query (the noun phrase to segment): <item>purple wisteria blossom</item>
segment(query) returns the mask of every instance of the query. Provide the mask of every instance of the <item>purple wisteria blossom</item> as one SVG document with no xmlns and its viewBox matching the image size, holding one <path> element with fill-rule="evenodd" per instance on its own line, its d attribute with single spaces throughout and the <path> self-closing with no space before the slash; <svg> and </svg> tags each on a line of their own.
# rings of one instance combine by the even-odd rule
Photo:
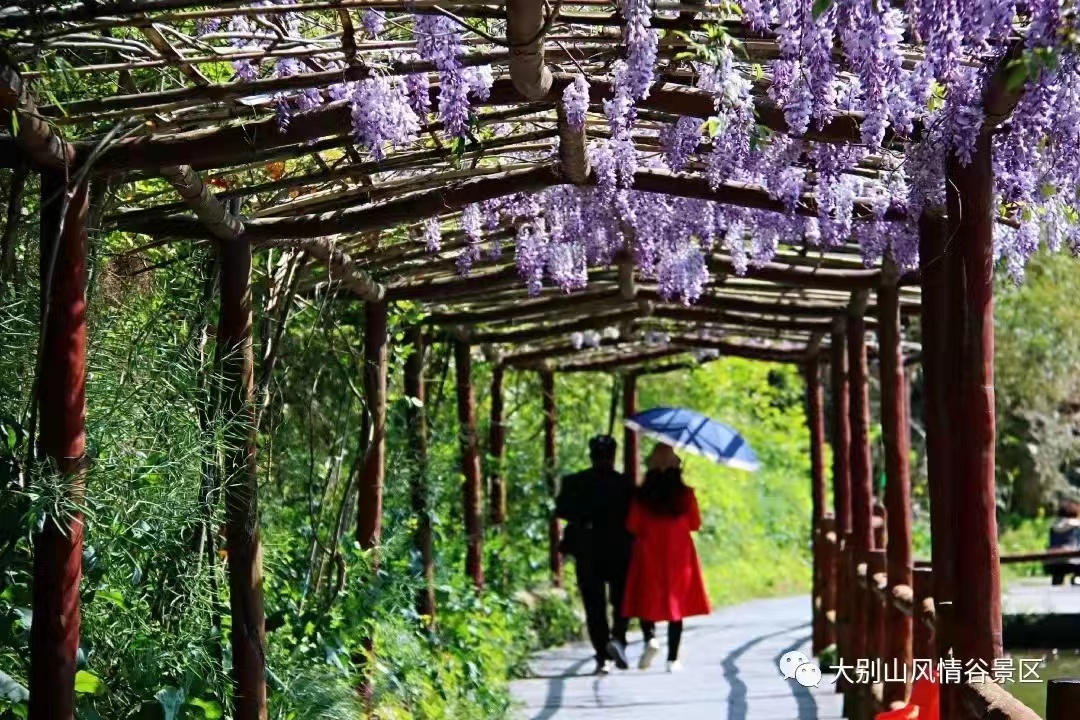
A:
<svg viewBox="0 0 1080 720">
<path fill-rule="evenodd" d="M 701 137 L 701 121 L 692 117 L 681 117 L 674 123 L 669 124 L 660 132 L 660 140 L 663 151 L 663 157 L 665 162 L 672 171 L 678 172 L 684 169 L 695 152 Z"/>
</svg>

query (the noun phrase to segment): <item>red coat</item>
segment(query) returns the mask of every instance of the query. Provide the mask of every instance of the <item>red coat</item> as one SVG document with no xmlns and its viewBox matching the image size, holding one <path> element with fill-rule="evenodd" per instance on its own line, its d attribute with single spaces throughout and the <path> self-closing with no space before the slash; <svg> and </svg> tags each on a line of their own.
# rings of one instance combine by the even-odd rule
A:
<svg viewBox="0 0 1080 720">
<path fill-rule="evenodd" d="M 627 521 L 627 528 L 635 537 L 623 604 L 623 617 L 644 619 L 656 622 L 679 620 L 685 617 L 710 614 L 710 606 L 691 533 L 700 529 L 701 519 L 695 495 L 689 488 L 686 497 L 686 511 L 678 516 L 656 515 L 637 500 L 632 502 Z"/>
</svg>

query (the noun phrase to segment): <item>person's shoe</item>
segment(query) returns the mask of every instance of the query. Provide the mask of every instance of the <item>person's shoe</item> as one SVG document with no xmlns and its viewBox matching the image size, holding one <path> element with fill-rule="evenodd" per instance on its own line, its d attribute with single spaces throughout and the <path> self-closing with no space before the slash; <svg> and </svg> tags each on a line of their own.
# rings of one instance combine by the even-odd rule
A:
<svg viewBox="0 0 1080 720">
<path fill-rule="evenodd" d="M 599 658 L 596 662 L 596 666 L 593 673 L 595 675 L 606 675 L 610 673 L 610 662 L 605 660 L 599 660 Z"/>
<path fill-rule="evenodd" d="M 654 638 L 648 641 L 639 660 L 638 666 L 639 670 L 647 670 L 658 653 L 660 648 L 659 641 Z"/>
<path fill-rule="evenodd" d="M 667 663 L 667 673 L 676 673 L 682 670 L 682 663 L 678 660 L 670 661 L 670 659 Z"/>
<path fill-rule="evenodd" d="M 609 641 L 606 647 L 607 653 L 614 662 L 617 669 L 624 670 L 629 667 L 624 643 L 614 639 Z"/>
</svg>

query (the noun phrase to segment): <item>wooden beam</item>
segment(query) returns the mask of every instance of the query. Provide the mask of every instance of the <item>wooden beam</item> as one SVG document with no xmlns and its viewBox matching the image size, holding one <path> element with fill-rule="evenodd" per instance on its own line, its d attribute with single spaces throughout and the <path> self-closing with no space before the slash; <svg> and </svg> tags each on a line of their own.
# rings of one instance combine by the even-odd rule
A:
<svg viewBox="0 0 1080 720">
<path fill-rule="evenodd" d="M 412 326 L 406 331 L 407 354 L 404 367 L 404 392 L 406 397 L 417 400 L 406 405 L 406 429 L 409 447 L 413 456 L 413 464 L 410 480 L 410 493 L 411 505 L 417 524 L 414 536 L 414 543 L 421 559 L 423 582 L 417 596 L 417 611 L 420 616 L 430 618 L 426 624 L 430 627 L 434 626 L 436 610 L 432 513 L 430 494 L 426 408 L 426 390 L 424 377 L 425 351 L 423 334 L 419 326 Z"/>
<path fill-rule="evenodd" d="M 555 375 L 550 370 L 540 371 L 544 424 L 544 472 L 550 497 L 554 499 L 558 493 L 558 461 L 556 445 L 557 412 L 555 394 Z M 549 554 L 549 566 L 554 586 L 561 587 L 563 580 L 562 558 L 559 549 L 561 538 L 561 526 L 558 518 L 553 509 L 549 518 Z"/>
<path fill-rule="evenodd" d="M 185 204 L 189 206 L 209 233 L 219 240 L 235 240 L 243 233 L 243 224 L 240 219 L 232 215 L 228 210 L 215 196 L 190 165 L 179 165 L 162 168 L 160 172 L 162 176 L 178 193 Z"/>
<path fill-rule="evenodd" d="M 749 208 L 781 212 L 787 212 L 783 202 L 771 196 L 763 187 L 754 184 L 730 181 L 724 183 L 714 190 L 706 177 L 679 175 L 663 170 L 647 169 L 635 172 L 633 188 L 640 191 L 708 200 Z M 870 219 L 874 217 L 870 199 L 858 198 L 854 201 L 853 216 L 857 219 Z M 818 214 L 816 202 L 812 194 L 803 194 L 796 211 L 799 215 L 814 216 Z M 888 208 L 882 218 L 886 220 L 904 220 L 908 217 L 904 208 L 897 206 Z"/>
<path fill-rule="evenodd" d="M 340 133 L 350 124 L 348 104 L 334 103 L 322 109 L 297 115 L 282 133 L 274 117 L 252 123 L 125 140 L 104 152 L 94 167 L 100 172 L 128 169 L 151 169 L 188 162 L 193 157 L 217 167 L 248 163 L 254 151 L 299 144 Z M 148 99 L 139 95 L 126 95 L 65 105 L 68 114 L 138 109 L 151 101 L 154 106 L 190 102 L 224 102 L 236 98 L 326 86 L 348 80 L 363 79 L 371 70 L 359 67 L 343 76 L 339 70 L 244 82 L 238 82 L 160 92 Z M 714 115 L 714 99 L 711 93 L 684 85 L 662 82 L 652 86 L 648 97 L 636 103 L 640 109 L 704 118 Z M 804 137 L 810 140 L 839 143 L 860 142 L 861 113 L 841 113 L 820 128 L 809 128 Z M 510 78 L 497 78 L 484 104 L 494 106 L 511 105 L 521 101 L 521 93 Z M 757 98 L 758 122 L 784 134 L 788 129 L 782 109 L 763 98 Z M 548 93 L 536 100 L 553 107 L 560 103 L 563 90 L 574 80 L 571 73 L 555 73 Z M 598 107 L 614 95 L 613 82 L 608 78 L 592 78 L 590 82 L 590 104 Z M 399 67 L 398 72 L 416 72 L 434 68 L 429 63 Z M 466 59 L 469 64 L 490 64 L 492 57 L 480 54 Z M 434 106 L 438 103 L 438 84 L 432 86 Z M 79 152 L 86 154 L 90 148 L 88 143 L 79 143 Z"/>
<path fill-rule="evenodd" d="M 510 46 L 510 78 L 514 88 L 523 98 L 530 101 L 543 99 L 551 92 L 552 82 L 552 72 L 544 65 L 544 40 L 546 30 L 543 13 L 544 4 L 529 0 L 506 0 L 506 33 Z M 558 12 L 556 8 L 548 12 Z"/>
<path fill-rule="evenodd" d="M 704 339 L 691 336 L 672 336 L 670 344 L 688 349 L 693 348 L 718 350 L 724 356 L 738 357 L 769 362 L 788 363 L 803 363 L 805 354 L 802 349 L 783 349 L 742 344 L 724 340 Z"/>
<path fill-rule="evenodd" d="M 461 448 L 460 454 L 463 480 L 464 515 L 466 542 L 465 570 L 477 592 L 482 591 L 484 584 L 483 559 L 483 512 L 481 472 L 476 430 L 475 405 L 472 382 L 472 364 L 469 344 L 461 341 L 453 341 L 457 397 L 457 408 Z"/>
<path fill-rule="evenodd" d="M 554 184 L 558 179 L 551 165 L 543 165 L 530 169 L 489 175 L 354 208 L 312 215 L 249 219 L 241 236 L 253 243 L 276 239 L 325 237 L 386 228 L 460 209 L 469 204 L 518 192 L 536 191 Z M 113 218 L 116 229 L 159 237 L 206 238 L 210 235 L 197 219 L 182 216 L 148 219 L 126 219 L 121 215 Z"/>
<path fill-rule="evenodd" d="M 531 342 L 544 338 L 571 334 L 575 332 L 617 325 L 622 322 L 640 317 L 643 313 L 637 308 L 599 315 L 557 324 L 543 324 L 518 331 L 479 333 L 471 336 L 471 341 L 478 344 L 517 344 Z"/>
<path fill-rule="evenodd" d="M 386 297 L 387 289 L 368 273 L 356 267 L 354 260 L 335 243 L 323 238 L 312 238 L 284 241 L 275 240 L 259 243 L 260 247 L 275 247 L 294 250 L 301 250 L 325 265 L 332 279 L 337 282 L 357 298 L 365 301 L 380 302 Z"/>
<path fill-rule="evenodd" d="M 380 545 L 383 492 L 385 469 L 387 423 L 387 332 L 388 310 L 386 301 L 366 302 L 364 308 L 364 385 L 369 427 L 369 435 L 358 486 L 357 507 L 356 539 L 362 551 L 377 549 Z M 378 557 L 376 552 L 375 563 L 377 567 Z"/>
<path fill-rule="evenodd" d="M 221 345 L 222 386 L 225 400 L 224 433 L 226 447 L 225 470 L 226 539 L 229 557 L 228 570 L 230 592 L 232 665 L 235 717 L 239 720 L 267 720 L 265 667 L 266 652 L 262 562 L 259 520 L 252 340 L 251 247 L 244 240 L 219 243 L 220 274 L 220 311 L 218 341 Z"/>
<path fill-rule="evenodd" d="M 82 574 L 84 519 L 79 509 L 85 500 L 85 405 L 87 321 L 86 305 L 88 192 L 86 182 L 75 188 L 68 202 L 66 179 L 61 171 L 44 171 L 41 178 L 40 269 L 41 306 L 44 311 L 41 342 L 41 372 L 37 398 L 40 421 L 39 449 L 58 473 L 57 479 L 44 475 L 34 482 L 59 482 L 74 510 L 63 517 L 47 515 L 40 530 L 33 534 L 32 626 L 30 630 L 29 717 L 35 720 L 70 720 L 74 715 L 76 659 L 79 648 L 81 617 L 79 587 Z"/>
<path fill-rule="evenodd" d="M 0 126 L 10 130 L 17 123 L 18 130 L 14 134 L 16 143 L 26 156 L 40 169 L 58 169 L 74 166 L 76 161 L 76 151 L 74 146 L 65 140 L 42 118 L 30 93 L 16 69 L 6 64 L 0 64 Z"/>
<path fill-rule="evenodd" d="M 829 329 L 830 321 L 824 318 L 780 319 L 751 315 L 746 315 L 691 306 L 659 305 L 654 308 L 653 313 L 656 317 L 694 323 L 717 323 L 775 330 L 786 330 L 804 332 L 815 332 Z"/>
<path fill-rule="evenodd" d="M 619 291 L 607 290 L 596 291 L 572 292 L 567 294 L 536 299 L 525 299 L 513 298 L 504 305 L 499 305 L 478 309 L 437 311 L 429 314 L 424 320 L 425 324 L 436 325 L 471 325 L 492 323 L 509 320 L 519 321 L 525 318 L 542 318 L 567 309 L 580 307 L 591 312 L 599 305 L 619 299 Z"/>
<path fill-rule="evenodd" d="M 888 524 L 887 567 L 889 585 L 913 586 L 910 471 L 909 466 L 910 444 L 906 397 L 908 389 L 902 361 L 899 298 L 895 265 L 886 258 L 882 284 L 878 292 L 879 310 L 880 409 L 886 473 L 885 502 Z M 886 609 L 887 632 L 884 659 L 888 666 L 909 667 L 913 660 L 913 625 L 911 617 L 901 612 L 889 603 Z M 908 688 L 906 682 L 884 682 L 883 695 L 885 705 L 906 700 Z"/>
<path fill-rule="evenodd" d="M 557 366 L 553 369 L 558 372 L 605 372 L 628 368 L 635 365 L 684 354 L 687 350 L 684 348 L 665 348 L 638 353 L 629 354 L 609 359 L 577 364 L 569 364 Z"/>
</svg>

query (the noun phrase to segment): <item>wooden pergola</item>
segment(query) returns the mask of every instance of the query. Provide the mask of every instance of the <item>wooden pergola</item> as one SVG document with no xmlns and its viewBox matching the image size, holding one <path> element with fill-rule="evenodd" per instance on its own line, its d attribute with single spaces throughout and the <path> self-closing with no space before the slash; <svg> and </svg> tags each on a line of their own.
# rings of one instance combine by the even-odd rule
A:
<svg viewBox="0 0 1080 720">
<path fill-rule="evenodd" d="M 692 306 L 665 299 L 655 279 L 641 274 L 627 253 L 589 270 L 586 290 L 529 292 L 511 258 L 477 260 L 466 278 L 455 267 L 467 244 L 459 216 L 471 204 L 563 185 L 595 185 L 585 146 L 608 132 L 596 117 L 614 92 L 609 64 L 620 56 L 623 19 L 602 0 L 577 0 L 547 8 L 529 0 L 459 2 L 351 0 L 212 7 L 196 0 L 129 0 L 44 8 L 22 1 L 0 11 L 0 30 L 12 33 L 0 71 L 0 110 L 13 135 L 0 137 L 0 165 L 40 172 L 43 332 L 40 446 L 81 495 L 83 485 L 88 217 L 108 188 L 157 177 L 176 193 L 138 197 L 101 219 L 103 227 L 148 236 L 149 248 L 169 243 L 212 244 L 221 259 L 219 340 L 229 414 L 227 503 L 235 718 L 266 718 L 253 385 L 252 253 L 281 249 L 272 295 L 286 308 L 295 294 L 330 293 L 365 305 L 365 393 L 372 411 L 373 441 L 364 461 L 356 533 L 363 548 L 379 545 L 385 446 L 388 308 L 395 303 L 418 303 L 425 319 L 409 331 L 405 392 L 423 400 L 424 346 L 452 342 L 457 380 L 469 576 L 483 588 L 484 497 L 472 386 L 474 349 L 493 362 L 489 455 L 504 456 L 502 384 L 506 370 L 541 373 L 546 421 L 545 458 L 555 466 L 555 372 L 622 373 L 624 412 L 636 410 L 636 378 L 728 356 L 799 365 L 806 379 L 813 500 L 815 651 L 837 643 L 841 656 L 912 663 L 913 619 L 893 604 L 884 616 L 854 591 L 859 577 L 884 572 L 889 588 L 917 588 L 911 551 L 906 364 L 921 362 L 924 373 L 933 534 L 933 578 L 920 589 L 936 606 L 936 656 L 989 663 L 1002 655 L 994 476 L 992 181 L 991 134 L 1008 118 L 1020 95 L 1006 83 L 1005 59 L 994 71 L 983 99 L 987 119 L 967 167 L 949 159 L 944 207 L 928 208 L 919 221 L 920 267 L 903 273 L 889 256 L 868 265 L 854 242 L 822 250 L 788 237 L 772 260 L 742 269 L 729 253 L 712 249 L 707 258 L 711 282 Z M 453 15 L 484 28 L 461 61 L 466 67 L 492 66 L 495 78 L 487 97 L 474 103 L 476 129 L 507 125 L 509 132 L 448 147 L 438 137 L 444 125 L 429 115 L 421 131 L 429 141 L 378 160 L 365 158 L 353 142 L 348 104 L 334 101 L 296 115 L 280 129 L 273 99 L 276 93 L 325 92 L 340 82 L 422 73 L 429 77 L 431 106 L 439 108 L 439 86 L 432 62 L 384 58 L 409 42 L 371 38 L 357 26 L 357 11 Z M 79 618 L 82 529 L 78 518 L 69 533 L 51 520 L 36 540 L 33 633 L 30 720 L 71 719 Z M 659 48 L 657 81 L 637 106 L 636 149 L 657 152 L 657 130 L 677 116 L 710 117 L 715 98 L 692 85 L 692 73 L 676 60 L 688 42 L 673 34 Z M 634 174 L 634 190 L 776 212 L 786 207 L 761 186 L 731 181 L 709 186 L 699 157 L 682 173 L 643 167 Z M 719 17 L 715 6 L 659 0 L 653 27 L 694 34 L 718 22 L 743 41 L 749 60 L 766 64 L 778 56 L 776 37 Z M 878 359 L 886 469 L 884 537 L 875 538 L 870 446 L 869 358 Z M 1035 718 L 998 687 L 989 694 L 946 687 L 943 718 Z M 17 71 L 41 52 L 65 58 L 65 74 L 101 79 L 91 96 L 45 105 L 33 86 L 58 70 Z M 263 47 L 236 47 L 192 31 L 197 22 L 257 17 L 276 39 Z M 307 70 L 287 77 L 216 80 L 210 70 L 226 61 L 296 59 Z M 420 474 L 412 491 L 428 588 L 418 600 L 420 613 L 434 616 L 432 543 Z M 874 181 L 920 136 L 919 126 L 908 137 L 887 133 L 885 152 L 843 170 Z M 801 136 L 807 143 L 860 143 L 859 113 L 842 113 Z M 589 74 L 590 119 L 581 128 L 570 125 L 560 99 L 577 71 Z M 831 513 L 826 490 L 823 365 L 833 405 Z M 324 34 L 300 39 L 286 32 L 280 19 L 301 12 L 317 14 Z M 779 135 L 790 132 L 781 109 L 757 93 L 757 122 Z M 868 719 L 876 703 L 867 687 L 847 686 L 849 718 Z M 900 209 L 876 213 L 868 199 L 855 200 L 854 221 L 904 222 Z M 488 521 L 498 525 L 506 516 L 505 480 L 495 472 Z M 424 409 L 410 408 L 412 443 L 423 458 L 427 443 Z M 444 228 L 439 250 L 426 249 L 421 225 L 434 216 Z M 905 700 L 909 685 L 890 681 L 876 700 L 884 707 Z M 132 78 L 150 69 L 163 74 L 159 90 L 139 92 Z M 558 521 L 551 519 L 551 572 L 559 578 Z M 811 185 L 794 212 L 813 216 L 818 203 Z M 637 469 L 637 438 L 627 432 L 625 467 Z M 920 322 L 919 345 L 903 339 L 910 318 Z M 510 226 L 484 231 L 491 242 L 515 237 Z M 268 177 L 264 168 L 289 160 L 296 171 Z M 502 45 L 485 39 L 492 31 L 506 35 Z"/>
</svg>

